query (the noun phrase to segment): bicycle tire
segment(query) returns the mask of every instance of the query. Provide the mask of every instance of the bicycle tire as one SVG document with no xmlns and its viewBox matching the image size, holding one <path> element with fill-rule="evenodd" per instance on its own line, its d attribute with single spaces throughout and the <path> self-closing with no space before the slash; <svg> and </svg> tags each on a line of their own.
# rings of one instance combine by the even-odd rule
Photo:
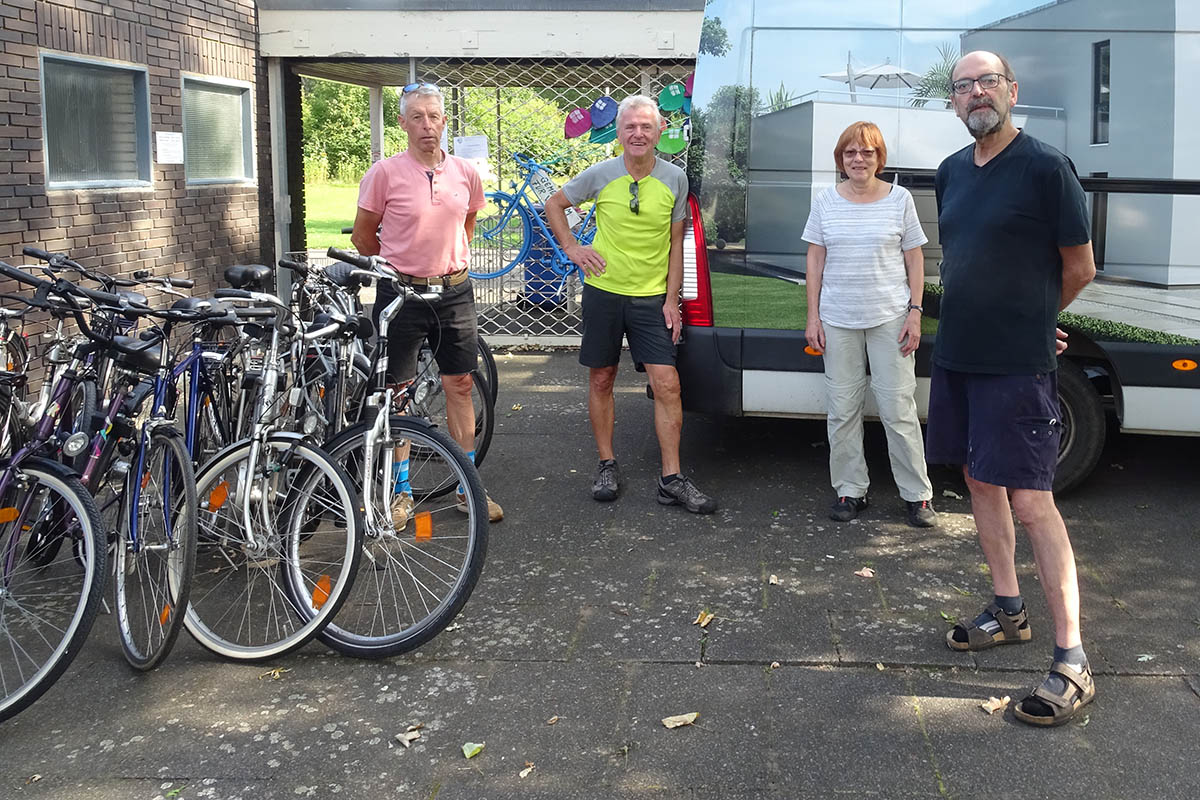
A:
<svg viewBox="0 0 1200 800">
<path fill-rule="evenodd" d="M 244 480 L 253 441 L 243 439 L 217 454 L 197 475 L 198 517 L 197 558 L 185 627 L 203 647 L 228 659 L 243 661 L 262 661 L 282 656 L 303 646 L 321 631 L 348 596 L 360 555 L 363 525 L 361 505 L 349 476 L 323 451 L 290 434 L 275 434 L 262 444 L 257 473 L 252 481 Z M 249 509 L 258 516 L 250 521 L 265 542 L 257 552 L 246 545 L 242 499 L 245 492 L 249 492 Z M 261 630 L 251 630 L 252 614 L 270 618 Z"/>
<path fill-rule="evenodd" d="M 115 590 L 119 633 L 126 659 L 136 669 L 147 671 L 159 665 L 170 652 L 183 625 L 195 566 L 197 534 L 196 483 L 191 461 L 181 434 L 173 428 L 159 427 L 152 434 L 141 464 L 136 461 L 127 476 L 122 514 L 129 521 L 129 505 L 136 508 L 138 539 L 136 551 L 128 531 L 116 544 L 117 556 Z"/>
<path fill-rule="evenodd" d="M 76 476 L 66 466 L 44 458 L 28 457 L 16 469 L 24 485 L 14 482 L 0 499 L 0 508 L 17 510 L 0 527 L 0 553 L 6 552 L 9 541 L 17 548 L 12 569 L 3 575 L 0 609 L 0 722 L 12 717 L 44 694 L 71 664 L 87 638 L 103 598 L 107 551 L 93 500 Z M 39 567 L 33 530 L 47 528 L 40 539 L 43 546 L 52 539 L 71 538 L 77 546 L 55 550 L 62 553 Z M 0 571 L 4 570 L 4 559 L 0 557 Z"/>
<path fill-rule="evenodd" d="M 496 402 L 498 389 L 498 374 L 496 361 L 490 347 L 482 335 L 477 334 L 477 370 L 485 379 L 486 387 L 488 391 L 488 397 L 493 406 Z"/>
<path fill-rule="evenodd" d="M 94 432 L 93 423 L 97 408 L 97 384 L 92 378 L 81 377 L 75 384 L 60 418 L 60 426 L 67 435 L 82 432 L 91 437 Z M 83 471 L 90 456 L 90 448 L 86 448 L 76 457 L 64 457 L 62 462 L 79 473 Z"/>
<path fill-rule="evenodd" d="M 390 419 L 392 434 L 410 442 L 410 474 L 420 480 L 464 486 L 465 515 L 457 507 L 457 500 L 442 493 L 415 496 L 411 516 L 404 529 L 397 531 L 391 521 L 392 491 L 375 492 L 377 509 L 367 520 L 384 520 L 381 526 L 369 522 L 363 556 L 349 600 L 318 638 L 339 653 L 361 658 L 382 658 L 414 650 L 441 632 L 462 610 L 478 581 L 486 557 L 488 530 L 486 498 L 477 471 L 449 436 L 417 419 L 395 416 Z M 360 423 L 347 429 L 326 445 L 332 456 L 347 467 L 361 492 L 368 423 Z M 390 474 L 384 474 L 380 484 L 386 489 L 392 485 Z"/>
<path fill-rule="evenodd" d="M 7 457 L 15 453 L 24 439 L 20 414 L 21 401 L 24 401 L 28 393 L 28 384 L 24 381 L 0 384 L 0 446 L 0 457 Z M 24 337 L 15 331 L 9 330 L 7 338 L 3 341 L 4 359 L 4 372 L 16 375 L 25 375 L 28 363 L 28 347 Z"/>
<path fill-rule="evenodd" d="M 529 211 L 510 194 L 503 192 L 487 192 L 485 196 L 490 204 L 477 215 L 475 228 L 471 243 L 470 277 L 478 279 L 489 279 L 505 275 L 528 258 L 532 239 L 532 222 Z"/>
</svg>

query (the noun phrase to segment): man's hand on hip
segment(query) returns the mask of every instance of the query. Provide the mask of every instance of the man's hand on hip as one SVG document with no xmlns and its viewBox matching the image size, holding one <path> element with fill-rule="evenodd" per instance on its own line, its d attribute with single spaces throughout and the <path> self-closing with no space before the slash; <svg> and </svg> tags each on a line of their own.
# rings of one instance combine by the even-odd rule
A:
<svg viewBox="0 0 1200 800">
<path fill-rule="evenodd" d="M 605 272 L 606 263 L 603 257 L 590 246 L 580 245 L 575 245 L 565 251 L 569 259 L 583 270 L 588 277 L 597 277 Z"/>
<path fill-rule="evenodd" d="M 1056 355 L 1060 355 L 1068 348 L 1068 334 L 1061 329 L 1056 327 L 1055 332 L 1055 345 Z"/>
<path fill-rule="evenodd" d="M 666 326 L 671 333 L 673 344 L 677 344 L 682 334 L 682 319 L 678 301 L 668 298 L 663 307 L 663 313 Z"/>
</svg>

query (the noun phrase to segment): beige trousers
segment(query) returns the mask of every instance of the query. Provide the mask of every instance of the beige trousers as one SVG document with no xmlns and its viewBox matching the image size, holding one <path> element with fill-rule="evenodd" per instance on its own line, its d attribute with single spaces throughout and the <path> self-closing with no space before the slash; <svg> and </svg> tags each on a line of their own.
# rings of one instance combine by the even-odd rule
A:
<svg viewBox="0 0 1200 800">
<path fill-rule="evenodd" d="M 922 436 L 915 399 L 915 355 L 901 356 L 898 341 L 904 322 L 904 316 L 869 329 L 846 329 L 824 324 L 826 346 L 824 355 L 831 482 L 838 496 L 862 497 L 868 492 L 869 478 L 863 447 L 863 421 L 866 390 L 869 382 L 886 435 L 893 477 L 903 499 L 910 502 L 932 499 L 932 487 L 927 474 Z"/>
</svg>

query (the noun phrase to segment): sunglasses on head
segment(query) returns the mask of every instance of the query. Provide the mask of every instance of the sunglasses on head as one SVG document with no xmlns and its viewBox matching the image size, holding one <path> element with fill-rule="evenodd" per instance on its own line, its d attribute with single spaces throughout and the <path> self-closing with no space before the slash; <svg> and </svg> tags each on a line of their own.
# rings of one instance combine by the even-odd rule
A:
<svg viewBox="0 0 1200 800">
<path fill-rule="evenodd" d="M 406 85 L 402 88 L 402 93 L 406 94 L 414 91 L 420 88 L 429 88 L 440 91 L 439 87 L 435 84 L 427 82 L 414 82 Z"/>
</svg>

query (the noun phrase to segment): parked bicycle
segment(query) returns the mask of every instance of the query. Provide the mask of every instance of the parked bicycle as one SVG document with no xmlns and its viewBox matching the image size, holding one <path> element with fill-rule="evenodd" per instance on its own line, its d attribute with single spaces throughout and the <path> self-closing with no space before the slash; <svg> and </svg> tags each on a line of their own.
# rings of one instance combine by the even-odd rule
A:
<svg viewBox="0 0 1200 800">
<path fill-rule="evenodd" d="M 583 273 L 566 255 L 554 237 L 545 219 L 542 206 L 558 189 L 548 172 L 560 159 L 539 162 L 521 153 L 513 153 L 522 182 L 510 182 L 510 192 L 498 191 L 486 193 L 490 205 L 476 217 L 475 235 L 472 241 L 471 277 L 481 279 L 496 278 L 505 275 L 520 265 L 540 276 L 552 277 L 551 284 L 538 293 L 558 294 L 567 277 L 574 274 L 582 281 Z M 585 214 L 574 208 L 568 209 L 567 216 L 574 238 L 581 244 L 591 244 L 596 232 L 594 204 Z"/>
</svg>

